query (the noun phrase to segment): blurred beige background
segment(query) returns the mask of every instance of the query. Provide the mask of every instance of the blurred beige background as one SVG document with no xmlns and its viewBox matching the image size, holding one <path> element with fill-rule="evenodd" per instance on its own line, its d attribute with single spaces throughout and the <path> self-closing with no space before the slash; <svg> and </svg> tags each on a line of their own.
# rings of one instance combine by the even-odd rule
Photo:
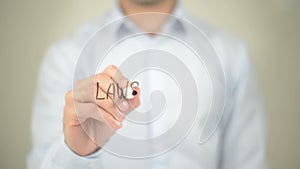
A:
<svg viewBox="0 0 300 169">
<path fill-rule="evenodd" d="M 225 1 L 219 0 L 184 0 L 183 4 L 191 13 L 206 21 L 223 29 L 245 40 L 248 44 L 258 75 L 268 114 L 269 127 L 268 131 L 267 156 L 270 169 L 280 169 L 284 168 L 293 169 L 300 168 L 300 122 L 300 92 L 300 58 L 299 54 L 300 44 L 300 0 L 229 0 Z M 83 24 L 100 15 L 111 7 L 114 1 L 86 0 L 46 0 L 42 1 L 38 0 L 0 0 L 0 55 L 1 59 L 0 66 L 1 79 L 0 98 L 0 110 L 1 114 L 0 123 L 0 169 L 26 169 L 26 156 L 30 149 L 30 126 L 31 106 L 36 82 L 36 78 L 42 58 L 48 46 L 62 37 L 67 36 L 78 29 Z"/>
</svg>

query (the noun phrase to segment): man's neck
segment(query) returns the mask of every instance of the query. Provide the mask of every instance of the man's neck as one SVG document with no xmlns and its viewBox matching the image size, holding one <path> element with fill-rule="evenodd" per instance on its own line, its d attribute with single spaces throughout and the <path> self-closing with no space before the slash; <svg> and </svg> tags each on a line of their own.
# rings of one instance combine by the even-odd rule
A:
<svg viewBox="0 0 300 169">
<path fill-rule="evenodd" d="M 169 15 L 168 14 L 172 13 L 174 9 L 176 4 L 176 0 L 163 0 L 160 2 L 153 4 L 149 4 L 145 5 L 138 3 L 136 3 L 130 0 L 120 0 L 120 6 L 125 16 L 129 15 L 130 19 L 141 29 L 146 32 L 149 32 L 150 34 L 154 34 L 158 33 L 163 25 L 167 19 Z"/>
<path fill-rule="evenodd" d="M 138 13 L 153 12 L 162 13 L 166 13 L 168 14 L 172 13 L 176 3 L 176 0 L 163 0 L 160 2 L 152 4 L 142 5 L 144 4 L 134 2 L 130 0 L 120 0 L 120 5 L 125 15 L 130 15 Z"/>
</svg>

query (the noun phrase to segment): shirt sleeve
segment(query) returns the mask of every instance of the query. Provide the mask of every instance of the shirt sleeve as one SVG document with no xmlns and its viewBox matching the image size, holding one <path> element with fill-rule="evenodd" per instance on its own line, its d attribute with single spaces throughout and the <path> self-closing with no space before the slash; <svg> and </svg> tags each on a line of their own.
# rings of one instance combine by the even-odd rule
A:
<svg viewBox="0 0 300 169">
<path fill-rule="evenodd" d="M 94 168 L 99 168 L 100 158 L 99 159 L 101 152 L 99 151 L 89 156 L 83 157 L 80 156 L 71 151 L 65 143 L 63 135 L 63 111 L 65 94 L 72 88 L 73 71 L 73 67 L 75 64 L 76 50 L 64 43 L 59 43 L 49 49 L 42 65 L 38 82 L 37 91 L 35 97 L 33 108 L 32 123 L 32 137 L 33 147 L 28 158 L 28 169 L 71 169 Z"/>
<path fill-rule="evenodd" d="M 228 90 L 228 97 L 226 110 L 222 125 L 221 158 L 221 169 L 265 169 L 266 167 L 265 153 L 266 121 L 265 114 L 261 97 L 256 79 L 255 73 L 253 69 L 245 46 L 241 45 L 236 51 L 238 51 L 234 57 L 237 58 L 233 62 L 237 61 L 234 72 L 239 75 L 233 80 L 234 84 L 229 85 L 232 87 Z"/>
</svg>

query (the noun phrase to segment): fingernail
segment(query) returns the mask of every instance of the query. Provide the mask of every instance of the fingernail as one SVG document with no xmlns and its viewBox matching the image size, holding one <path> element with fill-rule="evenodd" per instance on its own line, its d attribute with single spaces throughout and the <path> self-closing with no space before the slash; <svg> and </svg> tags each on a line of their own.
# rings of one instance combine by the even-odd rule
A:
<svg viewBox="0 0 300 169">
<path fill-rule="evenodd" d="M 129 105 L 128 101 L 124 100 L 123 99 L 121 103 L 123 104 L 121 104 L 122 108 L 122 109 L 127 110 L 129 109 Z"/>
<path fill-rule="evenodd" d="M 119 128 L 123 125 L 118 121 L 114 121 L 115 124 L 117 128 Z"/>
</svg>

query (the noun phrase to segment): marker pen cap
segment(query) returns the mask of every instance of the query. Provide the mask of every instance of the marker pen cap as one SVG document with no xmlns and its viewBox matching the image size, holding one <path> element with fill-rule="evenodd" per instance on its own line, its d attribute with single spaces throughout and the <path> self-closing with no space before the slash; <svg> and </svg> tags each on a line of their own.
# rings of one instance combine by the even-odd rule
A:
<svg viewBox="0 0 300 169">
<path fill-rule="evenodd" d="M 126 99 L 132 99 L 138 94 L 137 91 L 134 90 L 130 87 L 125 88 L 123 89 L 123 93 Z"/>
</svg>

